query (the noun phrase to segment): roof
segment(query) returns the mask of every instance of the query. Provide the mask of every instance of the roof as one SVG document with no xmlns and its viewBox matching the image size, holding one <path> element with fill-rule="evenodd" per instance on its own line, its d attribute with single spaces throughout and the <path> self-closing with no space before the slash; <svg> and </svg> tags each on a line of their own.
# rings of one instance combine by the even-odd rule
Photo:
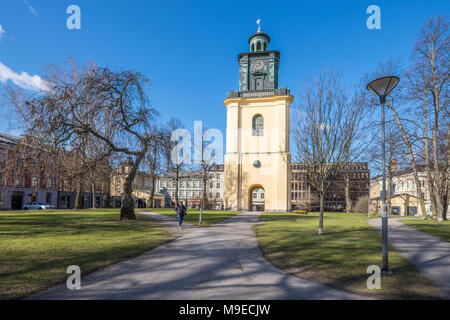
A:
<svg viewBox="0 0 450 320">
<path fill-rule="evenodd" d="M 18 143 L 20 139 L 17 137 L 12 136 L 4 133 L 0 133 L 0 142 L 5 143 L 14 144 Z"/>
<path fill-rule="evenodd" d="M 270 36 L 268 34 L 260 32 L 258 32 L 254 34 L 249 37 L 248 43 L 250 44 L 251 40 L 256 37 L 259 36 L 266 37 L 268 41 L 269 44 L 270 42 Z"/>
<path fill-rule="evenodd" d="M 414 171 L 412 167 L 407 167 L 406 169 L 399 171 L 393 173 L 393 176 L 397 177 L 414 173 Z M 419 165 L 421 164 L 417 165 L 418 173 L 424 172 L 425 170 L 425 165 Z M 376 180 L 381 178 L 382 176 L 383 175 L 378 175 L 373 177 L 372 176 L 371 180 Z M 386 173 L 386 178 L 388 175 L 388 173 Z"/>
</svg>

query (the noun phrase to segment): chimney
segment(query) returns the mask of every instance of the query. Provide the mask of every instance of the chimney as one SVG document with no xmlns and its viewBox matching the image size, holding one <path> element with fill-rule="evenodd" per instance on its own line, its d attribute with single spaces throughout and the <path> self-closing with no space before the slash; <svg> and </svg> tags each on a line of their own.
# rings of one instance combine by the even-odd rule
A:
<svg viewBox="0 0 450 320">
<path fill-rule="evenodd" d="M 390 169 L 392 173 L 396 173 L 397 171 L 397 159 L 393 159 L 391 160 Z"/>
</svg>

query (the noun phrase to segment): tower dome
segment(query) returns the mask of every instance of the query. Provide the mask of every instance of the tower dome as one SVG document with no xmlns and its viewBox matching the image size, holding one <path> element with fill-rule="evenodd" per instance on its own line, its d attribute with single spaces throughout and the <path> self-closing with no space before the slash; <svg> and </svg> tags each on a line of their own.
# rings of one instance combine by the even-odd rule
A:
<svg viewBox="0 0 450 320">
<path fill-rule="evenodd" d="M 249 39 L 248 42 L 250 46 L 250 52 L 260 52 L 267 51 L 268 49 L 268 45 L 270 42 L 270 38 L 268 34 L 262 33 L 260 28 L 259 26 L 257 33 L 253 34 Z"/>
</svg>

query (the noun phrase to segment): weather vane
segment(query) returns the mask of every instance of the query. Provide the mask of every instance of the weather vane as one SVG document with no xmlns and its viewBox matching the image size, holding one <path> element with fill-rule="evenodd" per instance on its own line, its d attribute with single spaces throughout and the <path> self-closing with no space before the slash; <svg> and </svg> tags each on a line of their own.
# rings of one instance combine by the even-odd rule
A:
<svg viewBox="0 0 450 320">
<path fill-rule="evenodd" d="M 259 18 L 256 23 L 257 23 L 258 27 L 258 32 L 261 32 L 261 21 Z"/>
</svg>

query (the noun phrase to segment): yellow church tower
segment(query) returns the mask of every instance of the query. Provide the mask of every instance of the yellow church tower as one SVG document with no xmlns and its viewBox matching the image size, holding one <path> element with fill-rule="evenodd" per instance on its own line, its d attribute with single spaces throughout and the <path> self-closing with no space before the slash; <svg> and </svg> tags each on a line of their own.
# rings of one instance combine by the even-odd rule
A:
<svg viewBox="0 0 450 320">
<path fill-rule="evenodd" d="M 224 194 L 225 208 L 229 210 L 245 211 L 262 210 L 276 212 L 285 212 L 291 210 L 291 183 L 290 170 L 291 158 L 289 141 L 290 123 L 290 105 L 294 101 L 288 88 L 278 88 L 278 75 L 280 52 L 275 50 L 267 50 L 271 38 L 258 28 L 258 32 L 249 38 L 250 52 L 238 54 L 238 58 L 240 70 L 240 84 L 239 91 L 230 91 L 224 102 L 227 108 L 227 121 L 225 167 L 225 187 Z"/>
</svg>

